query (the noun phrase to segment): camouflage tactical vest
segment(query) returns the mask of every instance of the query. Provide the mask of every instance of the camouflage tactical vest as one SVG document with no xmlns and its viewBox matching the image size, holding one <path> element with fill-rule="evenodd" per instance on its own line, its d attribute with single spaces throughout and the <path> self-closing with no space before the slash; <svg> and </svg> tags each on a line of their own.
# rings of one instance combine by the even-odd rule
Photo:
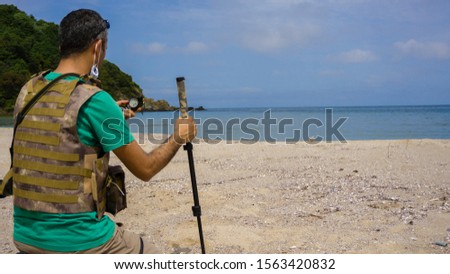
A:
<svg viewBox="0 0 450 274">
<path fill-rule="evenodd" d="M 13 180 L 14 205 L 27 210 L 54 213 L 75 213 L 97 211 L 97 218 L 101 218 L 105 210 L 105 189 L 104 184 L 108 168 L 109 154 L 105 154 L 100 158 L 101 149 L 84 145 L 78 137 L 76 124 L 80 107 L 92 96 L 101 89 L 82 82 L 77 78 L 72 80 L 63 79 L 57 83 L 33 106 L 17 129 L 13 145 L 14 153 L 12 174 Z M 31 98 L 49 82 L 44 79 L 45 72 L 29 81 L 22 89 L 16 102 L 14 113 L 15 117 Z"/>
</svg>

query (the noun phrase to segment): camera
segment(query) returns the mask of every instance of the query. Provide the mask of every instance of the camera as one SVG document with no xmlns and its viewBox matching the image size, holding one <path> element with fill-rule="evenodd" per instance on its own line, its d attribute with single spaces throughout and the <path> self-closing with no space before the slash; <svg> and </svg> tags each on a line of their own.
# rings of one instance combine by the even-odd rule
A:
<svg viewBox="0 0 450 274">
<path fill-rule="evenodd" d="M 144 106 L 144 97 L 142 96 L 135 98 L 130 98 L 128 103 L 127 108 L 128 108 L 135 112 L 135 111 L 139 109 L 139 108 Z"/>
</svg>

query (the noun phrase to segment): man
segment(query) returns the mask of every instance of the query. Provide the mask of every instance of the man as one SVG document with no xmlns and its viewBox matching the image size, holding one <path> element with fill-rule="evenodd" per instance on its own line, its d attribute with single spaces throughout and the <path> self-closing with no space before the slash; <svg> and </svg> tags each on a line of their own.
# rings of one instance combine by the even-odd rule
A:
<svg viewBox="0 0 450 274">
<path fill-rule="evenodd" d="M 159 252 L 152 245 L 143 241 L 139 236 L 124 230 L 121 224 L 115 224 L 108 216 L 103 215 L 100 194 L 103 189 L 108 165 L 108 154 L 111 150 L 134 175 L 144 181 L 148 181 L 169 163 L 180 147 L 194 138 L 197 130 L 192 118 L 176 120 L 174 134 L 164 143 L 149 153 L 144 152 L 130 133 L 122 111 L 109 94 L 94 86 L 88 77 L 68 76 L 56 83 L 48 93 L 34 105 L 18 128 L 14 140 L 13 184 L 14 188 L 14 241 L 17 248 L 23 253 L 154 253 Z M 91 79 L 96 79 L 107 49 L 109 23 L 95 11 L 82 9 L 71 12 L 60 23 L 60 62 L 56 69 L 34 78 L 22 88 L 15 106 L 15 118 L 28 100 L 44 86 L 62 74 L 71 73 L 82 75 L 89 75 Z M 132 111 L 128 116 L 135 116 Z"/>
</svg>

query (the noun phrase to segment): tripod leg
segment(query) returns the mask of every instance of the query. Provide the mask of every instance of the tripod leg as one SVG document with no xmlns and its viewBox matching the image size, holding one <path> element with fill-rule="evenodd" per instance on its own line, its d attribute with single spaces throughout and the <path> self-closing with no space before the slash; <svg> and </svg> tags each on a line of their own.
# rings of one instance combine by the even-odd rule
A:
<svg viewBox="0 0 450 274">
<path fill-rule="evenodd" d="M 188 156 L 190 171 L 192 186 L 194 202 L 194 206 L 192 207 L 193 213 L 194 216 L 197 217 L 197 220 L 199 232 L 202 254 L 206 254 L 205 249 L 204 243 L 202 226 L 201 217 L 201 207 L 199 203 L 199 199 L 196 180 L 194 163 L 193 156 L 193 147 L 192 143 L 186 143 L 186 145 L 184 145 L 184 150 L 186 150 L 188 154 Z"/>
</svg>

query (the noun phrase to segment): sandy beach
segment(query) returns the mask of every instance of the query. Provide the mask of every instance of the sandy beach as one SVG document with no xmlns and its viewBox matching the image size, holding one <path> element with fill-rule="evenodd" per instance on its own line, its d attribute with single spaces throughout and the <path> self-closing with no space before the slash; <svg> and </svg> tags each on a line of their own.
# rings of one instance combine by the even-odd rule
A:
<svg viewBox="0 0 450 274">
<path fill-rule="evenodd" d="M 202 142 L 194 145 L 194 153 L 204 232 L 207 253 L 346 253 L 450 253 L 450 140 L 425 140 L 350 141 L 346 143 L 292 144 L 273 144 L 263 143 L 250 144 L 228 143 L 210 144 Z M 180 149 L 173 161 L 161 172 L 149 182 L 142 182 L 127 171 L 128 208 L 112 219 L 124 223 L 127 228 L 150 240 L 165 253 L 200 253 L 199 240 L 196 220 L 192 215 L 193 200 L 186 152 Z M 0 253 L 17 253 L 12 241 L 12 198 L 0 199 Z M 10 164 L 9 149 L 13 129 L 0 128 L 0 175 L 6 174 Z M 141 146 L 147 151 L 156 145 L 147 142 Z M 119 162 L 112 153 L 112 165 Z"/>
</svg>

